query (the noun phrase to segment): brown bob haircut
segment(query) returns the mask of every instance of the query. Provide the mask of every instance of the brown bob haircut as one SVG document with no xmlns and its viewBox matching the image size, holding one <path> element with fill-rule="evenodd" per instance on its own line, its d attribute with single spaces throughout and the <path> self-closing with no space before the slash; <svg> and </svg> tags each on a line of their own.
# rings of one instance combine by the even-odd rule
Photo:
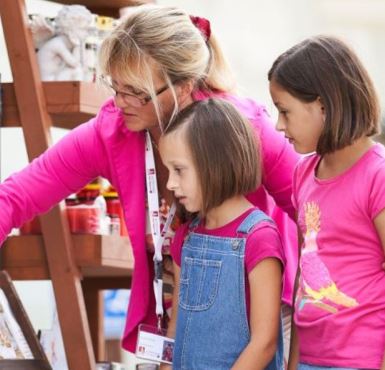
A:
<svg viewBox="0 0 385 370">
<path fill-rule="evenodd" d="M 378 134 L 380 130 L 380 113 L 379 102 L 372 82 L 366 70 L 354 52 L 347 45 L 337 38 L 325 36 L 317 36 L 305 40 L 294 46 L 282 54 L 276 59 L 268 73 L 268 79 L 278 84 L 293 96 L 304 102 L 312 102 L 319 98 L 324 107 L 326 116 L 324 128 L 317 145 L 317 153 L 321 155 L 333 152 L 352 144 L 356 140 L 363 136 L 372 136 Z"/>
<path fill-rule="evenodd" d="M 200 213 L 203 217 L 210 210 L 222 204 L 225 200 L 237 195 L 244 195 L 254 190 L 260 185 L 261 177 L 260 152 L 258 142 L 251 125 L 238 111 L 232 104 L 220 99 L 207 99 L 193 103 L 179 113 L 164 130 L 163 135 L 166 135 L 178 129 L 183 129 L 187 144 L 191 152 L 199 178 L 202 194 L 202 209 Z"/>
</svg>

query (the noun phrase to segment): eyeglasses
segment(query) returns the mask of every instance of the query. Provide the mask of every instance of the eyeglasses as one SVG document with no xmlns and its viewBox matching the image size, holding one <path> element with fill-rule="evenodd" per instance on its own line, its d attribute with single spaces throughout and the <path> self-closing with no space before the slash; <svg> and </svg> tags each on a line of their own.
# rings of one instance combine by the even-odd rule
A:
<svg viewBox="0 0 385 370">
<path fill-rule="evenodd" d="M 139 107 L 144 106 L 149 103 L 152 99 L 153 98 L 149 95 L 144 95 L 143 93 L 139 94 L 130 93 L 122 91 L 117 90 L 113 85 L 111 81 L 104 77 L 101 77 L 101 79 L 102 83 L 108 87 L 113 92 L 116 97 L 120 95 L 123 100 L 126 104 L 129 104 L 135 107 Z M 169 88 L 169 85 L 166 85 L 155 91 L 155 96 L 157 96 L 161 94 Z"/>
</svg>

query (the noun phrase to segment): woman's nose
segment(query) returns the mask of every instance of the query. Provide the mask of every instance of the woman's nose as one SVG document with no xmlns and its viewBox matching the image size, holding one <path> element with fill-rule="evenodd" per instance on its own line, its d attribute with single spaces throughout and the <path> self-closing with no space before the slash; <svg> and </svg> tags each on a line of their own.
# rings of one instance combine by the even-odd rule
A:
<svg viewBox="0 0 385 370">
<path fill-rule="evenodd" d="M 118 108 L 122 109 L 126 107 L 127 105 L 125 100 L 122 95 L 118 92 L 116 92 L 114 96 L 115 104 Z"/>
</svg>

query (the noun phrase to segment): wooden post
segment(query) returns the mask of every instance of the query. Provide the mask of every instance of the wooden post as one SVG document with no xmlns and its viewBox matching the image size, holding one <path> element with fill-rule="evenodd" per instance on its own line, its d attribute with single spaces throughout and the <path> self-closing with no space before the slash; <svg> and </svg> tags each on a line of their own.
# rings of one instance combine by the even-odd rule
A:
<svg viewBox="0 0 385 370">
<path fill-rule="evenodd" d="M 84 294 L 84 298 L 87 310 L 88 319 L 90 324 L 90 330 L 93 347 L 95 352 L 96 360 L 101 362 L 106 360 L 105 344 L 104 331 L 104 306 L 103 293 L 98 286 L 92 283 L 94 279 L 83 279 L 82 284 Z"/>
<path fill-rule="evenodd" d="M 95 370 L 95 361 L 80 280 L 81 276 L 74 262 L 72 243 L 67 222 L 59 205 L 41 218 L 46 254 L 55 294 L 58 312 L 68 364 L 71 370 Z M 42 153 L 51 145 L 50 130 L 52 123 L 46 109 L 46 104 L 31 35 L 28 27 L 24 0 L 0 0 L 0 13 L 8 52 L 12 70 L 17 102 L 29 159 L 31 160 Z"/>
<path fill-rule="evenodd" d="M 131 283 L 131 278 L 126 276 L 122 277 L 113 277 L 105 278 L 107 277 L 99 278 L 95 277 L 91 278 L 84 278 L 82 283 L 88 317 L 90 324 L 91 335 L 97 361 L 106 361 L 106 345 L 104 335 L 104 303 L 102 290 L 113 289 L 130 289 Z"/>
</svg>

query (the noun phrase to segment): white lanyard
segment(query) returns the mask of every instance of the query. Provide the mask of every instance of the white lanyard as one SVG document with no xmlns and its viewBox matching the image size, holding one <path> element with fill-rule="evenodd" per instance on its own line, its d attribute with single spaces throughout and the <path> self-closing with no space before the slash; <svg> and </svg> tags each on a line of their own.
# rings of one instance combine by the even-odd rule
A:
<svg viewBox="0 0 385 370">
<path fill-rule="evenodd" d="M 145 161 L 147 196 L 150 226 L 154 247 L 154 266 L 155 274 L 153 284 L 156 303 L 156 314 L 158 318 L 158 327 L 160 330 L 161 320 L 163 316 L 163 307 L 162 296 L 163 292 L 162 265 L 162 248 L 165 236 L 175 215 L 176 209 L 175 201 L 172 205 L 165 224 L 161 233 L 160 230 L 159 199 L 157 182 L 155 164 L 153 148 L 150 135 L 148 131 L 146 131 Z"/>
</svg>

